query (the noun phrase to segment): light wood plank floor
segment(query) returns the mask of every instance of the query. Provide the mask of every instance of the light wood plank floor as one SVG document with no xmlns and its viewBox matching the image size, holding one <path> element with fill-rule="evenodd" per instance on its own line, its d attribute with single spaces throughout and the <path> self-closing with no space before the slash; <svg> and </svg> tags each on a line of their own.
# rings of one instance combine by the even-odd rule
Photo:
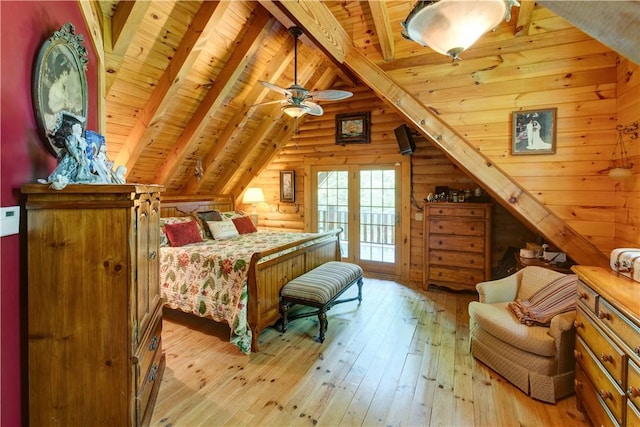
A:
<svg viewBox="0 0 640 427">
<path fill-rule="evenodd" d="M 329 326 L 325 342 L 320 344 L 314 340 L 318 330 L 317 317 L 292 321 L 286 335 L 273 328 L 266 329 L 260 336 L 260 353 L 242 355 L 229 341 L 229 329 L 224 325 L 175 311 L 165 310 L 163 341 L 167 364 L 151 422 L 152 426 L 174 427 L 189 426 L 351 426 L 368 425 L 427 426 L 589 426 L 582 413 L 576 409 L 575 395 L 552 405 L 531 399 L 470 356 L 468 349 L 468 303 L 478 297 L 468 293 L 459 293 L 433 287 L 428 291 L 390 281 L 365 278 L 363 304 L 358 306 L 357 301 L 338 305 L 328 312 Z M 356 295 L 357 287 L 352 287 L 345 296 Z"/>
</svg>

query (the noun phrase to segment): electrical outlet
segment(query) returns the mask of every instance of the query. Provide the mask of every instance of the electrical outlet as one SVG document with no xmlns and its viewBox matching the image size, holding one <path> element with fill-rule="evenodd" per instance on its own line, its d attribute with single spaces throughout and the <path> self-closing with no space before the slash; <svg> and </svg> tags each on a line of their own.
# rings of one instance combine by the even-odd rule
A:
<svg viewBox="0 0 640 427">
<path fill-rule="evenodd" d="M 423 218 L 424 216 L 422 212 L 416 212 L 415 215 L 415 220 L 418 221 L 423 221 Z"/>
<path fill-rule="evenodd" d="M 0 236 L 6 236 L 19 233 L 19 228 L 20 206 L 13 206 L 11 207 L 0 207 Z"/>
</svg>

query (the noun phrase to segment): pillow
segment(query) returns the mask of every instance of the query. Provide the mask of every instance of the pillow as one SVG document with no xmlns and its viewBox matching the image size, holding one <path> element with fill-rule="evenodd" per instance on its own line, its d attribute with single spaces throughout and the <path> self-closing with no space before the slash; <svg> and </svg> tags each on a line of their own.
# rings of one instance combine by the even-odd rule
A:
<svg viewBox="0 0 640 427">
<path fill-rule="evenodd" d="M 257 229 L 253 223 L 250 217 L 246 216 L 234 218 L 232 220 L 239 234 L 243 234 L 257 232 Z"/>
<path fill-rule="evenodd" d="M 169 224 L 165 224 L 165 229 L 170 245 L 173 247 L 183 246 L 187 244 L 201 242 L 202 240 L 196 221 L 190 220 L 192 221 Z"/>
<path fill-rule="evenodd" d="M 223 218 L 218 210 L 209 210 L 211 211 L 196 212 L 196 215 L 194 216 L 201 226 L 204 231 L 205 237 L 209 239 L 213 239 L 213 236 L 207 224 L 208 221 L 222 221 Z"/>
<path fill-rule="evenodd" d="M 183 217 L 164 217 L 160 219 L 160 247 L 166 247 L 170 246 L 168 238 L 165 231 L 165 225 L 168 224 L 182 223 L 186 222 L 193 221 L 193 217 L 185 216 Z M 200 234 L 203 235 L 203 233 Z"/>
<path fill-rule="evenodd" d="M 232 211 L 220 212 L 221 215 L 223 220 L 231 220 L 234 218 L 243 217 L 241 216 L 246 216 L 246 213 L 242 211 L 236 210 L 238 211 Z"/>
<path fill-rule="evenodd" d="M 238 231 L 234 225 L 233 221 L 208 221 L 207 223 L 209 228 L 215 240 L 222 240 L 230 238 L 239 235 Z"/>
</svg>

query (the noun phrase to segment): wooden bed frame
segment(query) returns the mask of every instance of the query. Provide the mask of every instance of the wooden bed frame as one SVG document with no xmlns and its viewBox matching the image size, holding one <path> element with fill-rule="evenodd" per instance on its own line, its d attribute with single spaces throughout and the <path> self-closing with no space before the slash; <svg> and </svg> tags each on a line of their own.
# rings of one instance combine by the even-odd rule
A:
<svg viewBox="0 0 640 427">
<path fill-rule="evenodd" d="M 305 240 L 310 241 L 323 237 L 316 243 L 261 262 L 263 258 L 300 244 L 300 242 L 283 246 L 266 251 L 255 253 L 251 259 L 248 275 L 248 323 L 252 333 L 252 352 L 259 352 L 258 337 L 265 328 L 276 323 L 280 317 L 279 309 L 280 293 L 281 288 L 289 281 L 307 272 L 320 265 L 332 260 L 341 261 L 341 256 L 338 236 L 342 229 L 336 229 Z M 187 216 L 193 213 L 216 209 L 222 211 L 230 211 L 234 209 L 233 200 L 230 196 L 218 195 L 210 197 L 206 200 L 198 200 L 187 197 L 164 197 L 161 202 L 161 217 Z"/>
</svg>

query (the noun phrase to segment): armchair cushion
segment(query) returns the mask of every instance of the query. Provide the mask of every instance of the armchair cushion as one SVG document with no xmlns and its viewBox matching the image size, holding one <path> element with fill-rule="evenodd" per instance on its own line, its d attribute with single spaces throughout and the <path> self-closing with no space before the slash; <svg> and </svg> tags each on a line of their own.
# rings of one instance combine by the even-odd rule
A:
<svg viewBox="0 0 640 427">
<path fill-rule="evenodd" d="M 555 339 L 548 334 L 549 328 L 538 326 L 533 326 L 529 327 L 516 321 L 510 312 L 507 307 L 508 303 L 484 304 L 472 302 L 469 306 L 469 313 L 478 327 L 497 338 L 525 351 L 543 356 L 548 356 L 552 357 L 556 355 L 556 346 Z"/>
</svg>

